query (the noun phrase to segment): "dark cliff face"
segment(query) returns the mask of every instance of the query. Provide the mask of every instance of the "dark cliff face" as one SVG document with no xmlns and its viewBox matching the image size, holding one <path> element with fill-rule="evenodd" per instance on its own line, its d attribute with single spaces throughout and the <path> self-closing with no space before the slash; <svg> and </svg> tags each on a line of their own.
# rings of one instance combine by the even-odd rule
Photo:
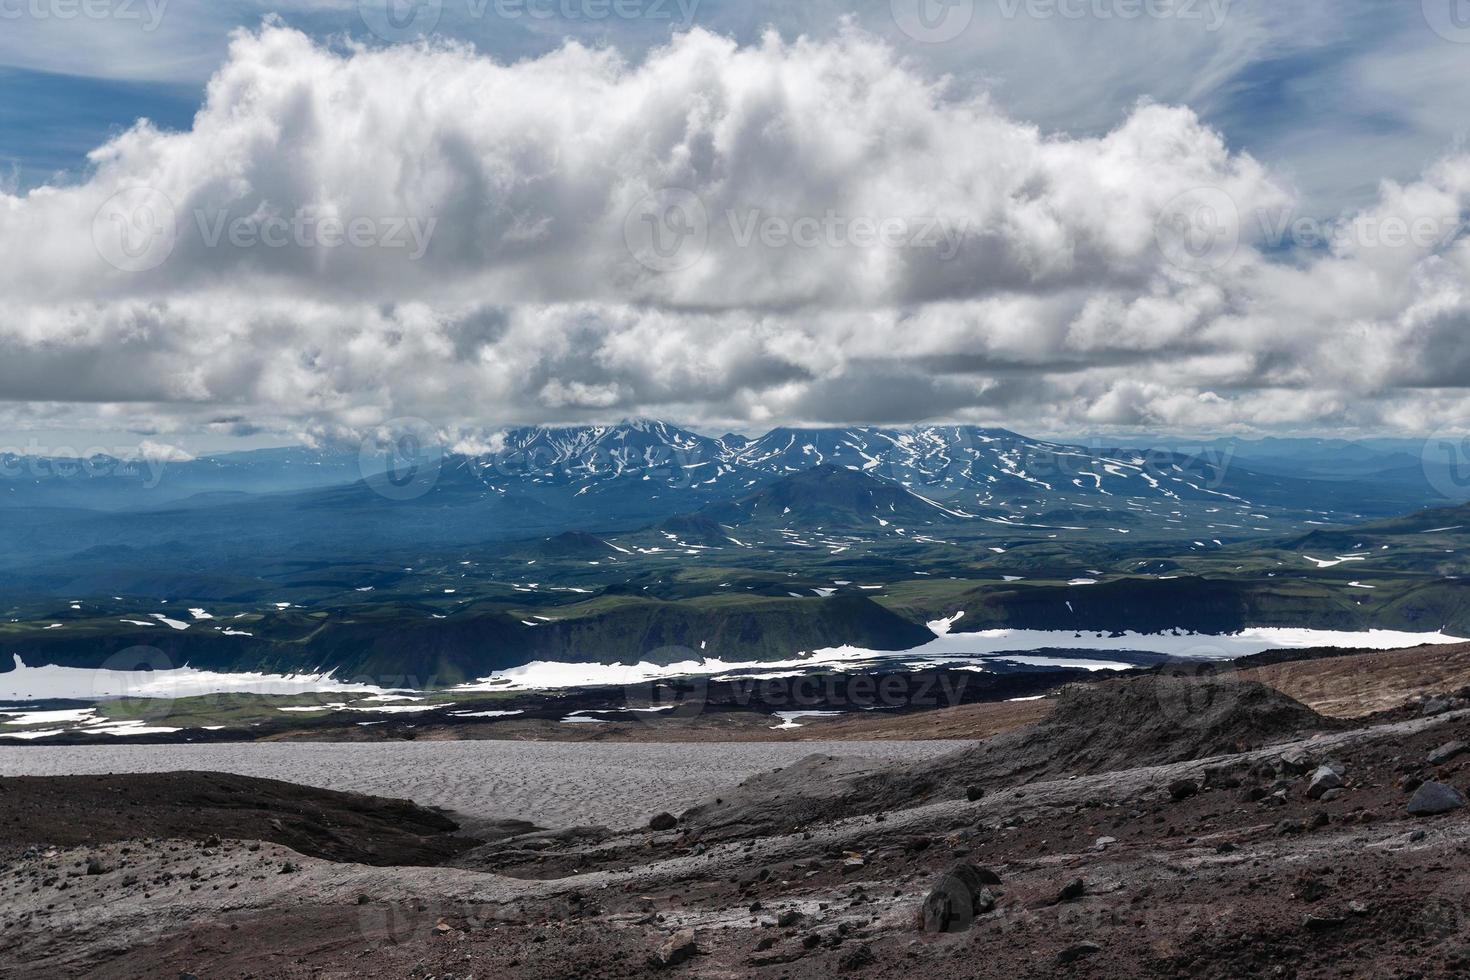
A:
<svg viewBox="0 0 1470 980">
<path fill-rule="evenodd" d="M 904 650 L 923 644 L 934 636 L 926 627 L 907 621 L 864 596 L 839 596 L 822 599 L 735 598 L 729 601 L 662 602 L 640 599 L 620 600 L 584 614 L 561 613 L 562 617 L 531 626 L 505 613 L 472 611 L 440 620 L 410 609 L 395 617 L 322 624 L 304 636 L 289 639 L 227 636 L 209 632 L 147 630 L 96 637 L 38 635 L 4 645 L 7 670 L 13 653 L 30 666 L 53 664 L 72 667 L 153 670 L 185 666 L 224 671 L 304 672 L 333 671 L 341 679 L 359 679 L 387 686 L 432 687 L 452 685 L 537 660 L 613 663 L 676 662 L 715 656 L 728 661 L 778 659 L 817 649 L 847 645 L 883 650 Z"/>
</svg>

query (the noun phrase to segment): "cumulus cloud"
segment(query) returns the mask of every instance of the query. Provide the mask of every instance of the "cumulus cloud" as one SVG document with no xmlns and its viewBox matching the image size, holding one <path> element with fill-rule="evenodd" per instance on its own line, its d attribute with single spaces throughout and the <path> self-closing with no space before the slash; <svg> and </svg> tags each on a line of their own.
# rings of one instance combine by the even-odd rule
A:
<svg viewBox="0 0 1470 980">
<path fill-rule="evenodd" d="M 1467 254 L 1459 225 L 1470 201 L 1470 158 L 1447 158 L 1411 184 L 1385 184 L 1374 207 L 1317 230 L 1298 223 L 1293 191 L 1252 156 L 1233 151 L 1188 108 L 1139 103 L 1111 132 L 1081 139 L 1047 134 L 906 63 L 889 46 L 853 28 L 828 41 L 766 37 L 752 46 L 693 30 L 636 62 L 572 43 L 538 59 L 503 65 L 464 46 L 330 47 L 277 24 L 237 35 L 189 132 L 161 132 L 145 121 L 94 152 L 86 181 L 0 196 L 0 280 L 11 314 L 0 325 L 0 390 L 9 400 L 47 403 L 74 423 L 292 431 L 321 439 L 413 415 L 472 445 L 499 424 L 649 414 L 720 423 L 971 420 L 1053 431 L 1070 427 L 1432 428 L 1466 405 Z"/>
</svg>

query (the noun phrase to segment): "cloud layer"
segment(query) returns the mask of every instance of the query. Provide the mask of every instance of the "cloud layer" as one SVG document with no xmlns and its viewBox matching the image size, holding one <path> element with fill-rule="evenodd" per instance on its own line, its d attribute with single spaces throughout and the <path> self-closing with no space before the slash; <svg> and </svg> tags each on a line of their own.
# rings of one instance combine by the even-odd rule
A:
<svg viewBox="0 0 1470 980">
<path fill-rule="evenodd" d="M 86 182 L 0 197 L 0 286 L 10 303 L 0 330 L 0 386 L 12 425 L 47 422 L 166 431 L 211 426 L 332 434 L 412 415 L 461 433 L 517 422 L 652 414 L 711 424 L 976 419 L 1034 431 L 1124 426 L 1221 431 L 1237 428 L 1428 431 L 1467 415 L 1470 258 L 1460 228 L 1470 202 L 1470 157 L 1445 158 L 1409 186 L 1385 183 L 1375 206 L 1324 228 L 1299 221 L 1291 187 L 1182 108 L 1140 103 L 1115 129 L 1093 139 L 1050 136 L 919 70 L 855 27 L 835 39 L 737 43 L 696 29 L 635 63 L 572 43 L 540 59 L 504 65 L 464 47 L 330 48 L 280 25 L 238 35 L 190 131 L 166 134 L 142 123 L 97 150 Z"/>
</svg>

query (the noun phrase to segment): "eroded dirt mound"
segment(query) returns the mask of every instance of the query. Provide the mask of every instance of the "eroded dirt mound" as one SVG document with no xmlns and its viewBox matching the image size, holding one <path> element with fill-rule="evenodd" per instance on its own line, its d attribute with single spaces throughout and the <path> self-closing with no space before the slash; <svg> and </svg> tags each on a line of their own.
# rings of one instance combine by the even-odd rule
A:
<svg viewBox="0 0 1470 980">
<path fill-rule="evenodd" d="M 1236 679 L 1192 678 L 1162 674 L 1063 688 L 1054 713 L 1037 725 L 993 739 L 978 749 L 963 752 L 942 761 L 958 774 L 983 779 L 1019 780 L 1148 766 L 1241 752 L 1310 731 L 1324 731 L 1342 727 L 1286 695 L 1258 683 Z"/>
<path fill-rule="evenodd" d="M 688 810 L 681 822 L 690 833 L 723 837 L 749 833 L 752 828 L 793 829 L 813 822 L 884 811 L 1044 779 L 1158 765 L 1244 751 L 1304 733 L 1337 729 L 1343 724 L 1324 717 L 1282 693 L 1254 682 L 1231 679 L 1180 677 L 1162 673 L 1064 688 L 1054 711 L 1041 722 L 938 759 L 901 768 L 827 756 L 811 756 L 794 766 L 753 777 L 719 798 Z"/>
<path fill-rule="evenodd" d="M 205 840 L 211 837 L 275 842 L 312 857 L 381 866 L 436 865 L 481 843 L 477 840 L 454 835 L 459 826 L 446 816 L 406 801 L 324 790 L 275 781 L 218 773 L 181 772 L 156 774 L 55 777 L 13 777 L 0 779 L 0 855 L 18 853 L 34 845 L 64 846 L 91 845 L 149 838 Z"/>
</svg>

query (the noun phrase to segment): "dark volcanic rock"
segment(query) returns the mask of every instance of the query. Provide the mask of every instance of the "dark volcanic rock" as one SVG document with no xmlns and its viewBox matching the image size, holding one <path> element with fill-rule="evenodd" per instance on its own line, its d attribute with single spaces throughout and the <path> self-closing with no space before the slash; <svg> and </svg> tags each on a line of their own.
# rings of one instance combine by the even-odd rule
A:
<svg viewBox="0 0 1470 980">
<path fill-rule="evenodd" d="M 1199 788 L 1198 783 L 1192 779 L 1185 778 L 1172 781 L 1168 787 L 1169 796 L 1176 801 L 1181 801 L 1197 795 Z"/>
<path fill-rule="evenodd" d="M 1343 785 L 1342 775 L 1330 766 L 1322 766 L 1315 771 L 1310 780 L 1307 792 L 1307 796 L 1312 799 L 1319 799 L 1328 791 L 1339 788 Z"/>
<path fill-rule="evenodd" d="M 1058 904 L 1076 900 L 1085 894 L 1086 888 L 1084 880 L 1075 878 L 1060 889 L 1055 900 Z"/>
<path fill-rule="evenodd" d="M 975 917 L 993 910 L 996 904 L 995 896 L 984 886 L 988 884 L 999 884 L 999 878 L 993 872 L 967 864 L 957 864 L 941 876 L 925 899 L 920 911 L 920 925 L 923 931 L 934 933 L 966 931 L 972 925 Z"/>
<path fill-rule="evenodd" d="M 661 812 L 650 819 L 649 824 L 650 829 L 657 832 L 661 832 L 670 830 L 677 826 L 678 820 L 671 814 L 667 812 Z"/>
<path fill-rule="evenodd" d="M 1417 816 L 1431 816 L 1447 813 L 1466 806 L 1466 798 L 1455 788 L 1439 782 L 1425 782 L 1415 791 L 1408 804 L 1408 813 Z"/>
<path fill-rule="evenodd" d="M 1454 740 L 1438 747 L 1430 753 L 1427 759 L 1429 765 L 1438 766 L 1450 761 L 1470 749 L 1470 744 L 1460 740 Z"/>
<path fill-rule="evenodd" d="M 1066 965 L 1096 954 L 1101 951 L 1101 946 L 1091 941 L 1085 941 L 1059 951 L 1056 957 L 1057 963 L 1061 965 Z"/>
</svg>

